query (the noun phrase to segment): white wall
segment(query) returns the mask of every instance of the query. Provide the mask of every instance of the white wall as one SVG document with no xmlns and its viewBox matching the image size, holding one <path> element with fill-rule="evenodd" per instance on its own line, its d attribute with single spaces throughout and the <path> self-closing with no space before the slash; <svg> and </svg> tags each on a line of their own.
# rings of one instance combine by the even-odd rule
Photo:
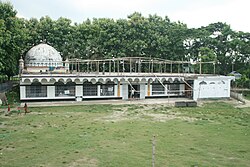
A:
<svg viewBox="0 0 250 167">
<path fill-rule="evenodd" d="M 26 87 L 24 86 L 20 86 L 20 98 L 21 100 L 25 98 L 26 98 Z"/>
<path fill-rule="evenodd" d="M 211 98 L 230 97 L 230 81 L 235 78 L 231 76 L 199 76 L 198 78 L 194 80 L 194 82 L 193 99 L 196 100 L 200 98 Z M 48 86 L 47 90 L 48 92 L 47 93 L 48 97 L 36 98 L 26 98 L 26 95 L 25 86 L 21 84 L 27 85 L 35 79 L 36 79 L 36 75 L 30 75 L 31 77 L 29 78 L 23 77 L 20 83 L 21 85 L 20 88 L 20 96 L 21 100 L 30 99 L 47 99 L 76 98 L 74 97 L 55 97 L 55 87 L 53 86 Z M 128 83 L 125 79 L 125 81 L 121 81 L 120 90 L 120 96 L 124 99 L 128 99 Z M 84 98 L 104 98 L 117 97 L 118 95 L 118 85 L 114 85 L 114 96 L 100 96 L 100 86 L 98 86 L 98 96 L 90 96 L 88 97 L 84 96 Z M 55 78 L 54 74 L 50 74 L 53 76 L 49 77 L 50 76 L 45 77 L 38 77 L 38 81 L 40 82 L 43 80 L 48 81 L 43 83 L 44 84 L 52 84 L 60 79 L 61 78 L 57 76 L 57 78 L 51 81 L 51 78 Z M 147 92 L 148 86 L 144 83 L 140 85 L 141 93 L 141 98 L 143 98 L 148 95 Z M 82 96 L 83 92 L 83 85 L 76 85 L 76 96 Z M 155 97 L 160 96 L 176 96 L 176 94 L 168 94 L 167 90 L 165 90 L 165 94 L 161 95 L 154 95 Z M 180 91 L 184 90 L 186 86 L 181 84 L 180 87 Z M 150 96 L 152 96 L 152 85 L 149 86 L 150 92 Z M 206 85 L 200 85 L 198 84 L 203 81 L 207 83 Z M 72 80 L 72 81 L 76 80 L 76 76 L 72 74 Z M 61 77 L 66 83 L 66 77 Z M 95 81 L 99 81 L 97 80 L 101 78 L 94 78 Z M 103 78 L 100 79 L 104 80 L 109 77 Z M 215 84 L 211 84 L 211 82 L 215 82 Z M 80 83 L 82 82 L 80 81 L 75 81 Z M 70 76 L 67 77 L 71 76 L 71 74 L 66 74 Z M 26 79 L 30 79 L 28 80 L 26 82 Z M 91 78 L 90 76 L 89 79 Z M 146 80 L 148 79 L 147 77 Z M 221 82 L 223 81 L 224 83 Z"/>
<path fill-rule="evenodd" d="M 209 76 L 205 77 L 198 77 L 198 78 L 194 80 L 193 93 L 193 99 L 195 100 L 203 98 L 226 98 L 230 97 L 230 88 L 231 80 L 234 79 L 232 76 Z M 203 83 L 205 84 L 200 84 Z"/>
<path fill-rule="evenodd" d="M 75 88 L 75 95 L 76 97 L 83 96 L 83 85 L 76 85 Z"/>
<path fill-rule="evenodd" d="M 114 96 L 117 97 L 118 97 L 118 85 L 114 85 Z"/>
<path fill-rule="evenodd" d="M 147 91 L 146 87 L 147 87 L 146 83 L 140 83 L 140 99 L 145 99 L 145 98 Z"/>
<path fill-rule="evenodd" d="M 122 94 L 122 98 L 123 100 L 127 100 L 128 98 L 128 83 L 124 82 L 123 82 L 121 86 Z"/>
<path fill-rule="evenodd" d="M 47 86 L 47 97 L 50 98 L 55 98 L 55 86 Z"/>
</svg>

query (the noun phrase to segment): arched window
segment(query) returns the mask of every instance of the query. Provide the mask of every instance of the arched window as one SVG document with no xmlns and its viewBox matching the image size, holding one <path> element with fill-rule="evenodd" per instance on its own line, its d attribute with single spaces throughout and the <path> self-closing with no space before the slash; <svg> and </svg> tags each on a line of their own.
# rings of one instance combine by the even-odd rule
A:
<svg viewBox="0 0 250 167">
<path fill-rule="evenodd" d="M 215 84 L 215 82 L 210 82 L 210 84 Z"/>
<path fill-rule="evenodd" d="M 178 95 L 180 92 L 180 84 L 175 83 L 171 83 L 167 85 L 168 89 L 168 93 L 173 94 L 174 94 Z"/>
<path fill-rule="evenodd" d="M 97 96 L 98 95 L 97 92 L 97 84 L 93 84 L 90 82 L 84 82 L 83 85 L 83 96 Z"/>
<path fill-rule="evenodd" d="M 203 81 L 198 84 L 200 85 L 206 85 L 208 84 L 204 81 Z"/>
<path fill-rule="evenodd" d="M 152 95 L 156 95 L 165 94 L 165 88 L 158 80 L 153 82 L 152 83 Z"/>
<path fill-rule="evenodd" d="M 26 86 L 26 97 L 47 97 L 47 86 L 41 86 L 43 85 L 39 82 L 33 82 L 30 86 Z"/>
<path fill-rule="evenodd" d="M 63 82 L 59 81 L 60 82 L 56 82 L 55 85 L 55 96 L 58 97 L 64 97 L 75 96 L 75 83 L 73 82 L 67 82 L 65 85 Z"/>
<path fill-rule="evenodd" d="M 114 82 L 109 81 L 105 84 L 101 84 L 100 91 L 100 95 L 103 96 L 114 96 L 114 84 L 115 86 Z"/>
</svg>

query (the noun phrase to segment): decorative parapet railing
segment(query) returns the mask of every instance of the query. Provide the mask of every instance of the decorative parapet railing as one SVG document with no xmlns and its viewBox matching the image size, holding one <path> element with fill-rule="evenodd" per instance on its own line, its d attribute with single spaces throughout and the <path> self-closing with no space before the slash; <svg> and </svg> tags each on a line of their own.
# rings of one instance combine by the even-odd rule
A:
<svg viewBox="0 0 250 167">
<path fill-rule="evenodd" d="M 23 73 L 35 73 L 40 72 L 35 70 L 29 70 L 32 68 L 38 68 L 36 67 L 45 68 L 49 68 L 42 73 L 46 73 L 79 73 L 77 72 L 86 73 L 101 73 L 105 74 L 110 73 L 165 73 L 195 73 L 194 66 L 199 65 L 199 74 L 202 74 L 202 66 L 206 64 L 211 66 L 211 73 L 215 74 L 215 67 L 216 63 L 214 61 L 206 62 L 202 62 L 198 61 L 194 62 L 188 61 L 175 61 L 156 58 L 138 57 L 125 57 L 121 58 L 103 59 L 95 60 L 71 59 L 60 62 L 61 66 L 53 66 L 59 62 L 49 62 L 39 63 L 33 66 L 31 65 L 26 65 L 26 70 L 23 70 Z M 46 63 L 46 66 L 43 65 Z"/>
</svg>

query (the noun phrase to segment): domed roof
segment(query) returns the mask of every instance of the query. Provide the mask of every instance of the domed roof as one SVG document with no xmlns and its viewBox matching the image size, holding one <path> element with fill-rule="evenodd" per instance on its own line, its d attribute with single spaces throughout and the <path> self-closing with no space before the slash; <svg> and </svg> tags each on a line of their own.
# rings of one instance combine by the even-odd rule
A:
<svg viewBox="0 0 250 167">
<path fill-rule="evenodd" d="M 51 46 L 47 44 L 40 44 L 33 47 L 26 53 L 25 60 L 25 64 L 29 66 L 52 66 L 56 66 L 62 63 L 62 58 L 58 51 L 54 48 Z M 53 62 L 53 65 L 52 64 Z"/>
</svg>

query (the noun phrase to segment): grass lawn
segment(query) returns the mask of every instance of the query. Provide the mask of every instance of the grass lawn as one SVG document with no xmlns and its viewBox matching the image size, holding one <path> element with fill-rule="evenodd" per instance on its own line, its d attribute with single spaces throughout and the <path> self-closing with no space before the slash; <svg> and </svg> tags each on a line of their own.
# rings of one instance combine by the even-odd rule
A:
<svg viewBox="0 0 250 167">
<path fill-rule="evenodd" d="M 97 166 L 104 167 L 141 167 L 152 166 L 152 136 L 156 135 L 156 161 L 155 165 L 158 167 L 167 166 L 225 166 L 239 167 L 250 166 L 250 108 L 234 108 L 231 104 L 215 102 L 209 103 L 201 107 L 191 108 L 172 108 L 162 105 L 93 105 L 58 107 L 52 107 L 30 108 L 32 112 L 26 115 L 18 115 L 14 113 L 10 116 L 0 115 L 0 166 L 32 167 L 39 166 L 80 166 L 93 167 Z"/>
</svg>

